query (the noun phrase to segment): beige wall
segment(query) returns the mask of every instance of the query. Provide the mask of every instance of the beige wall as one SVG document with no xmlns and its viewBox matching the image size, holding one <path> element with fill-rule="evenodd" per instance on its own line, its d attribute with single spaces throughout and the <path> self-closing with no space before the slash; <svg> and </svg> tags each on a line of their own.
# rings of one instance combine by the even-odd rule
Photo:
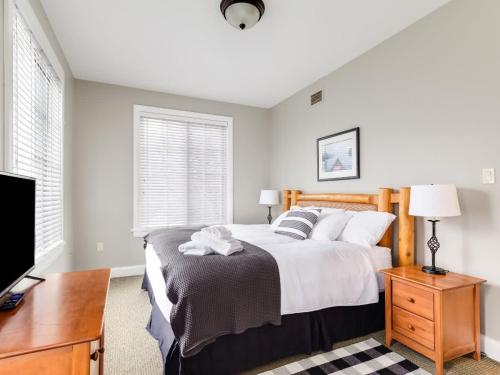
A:
<svg viewBox="0 0 500 375">
<path fill-rule="evenodd" d="M 73 243 L 72 236 L 72 171 L 71 167 L 72 161 L 72 134 L 73 112 L 73 76 L 68 64 L 51 27 L 47 17 L 39 0 L 30 0 L 31 6 L 64 70 L 65 74 L 65 88 L 64 107 L 65 111 L 64 122 L 64 191 L 64 211 L 65 246 L 64 250 L 59 256 L 50 256 L 39 264 L 34 272 L 54 272 L 67 271 L 72 269 L 72 247 Z M 3 46 L 4 38 L 4 1 L 0 0 L 0 88 L 0 122 L 3 126 L 0 127 L 0 170 L 4 170 L 4 140 L 3 136 L 5 127 L 4 106 L 4 50 Z"/>
<path fill-rule="evenodd" d="M 74 158 L 73 168 L 75 172 L 74 185 L 75 257 L 77 268 L 100 267 L 118 267 L 144 264 L 144 253 L 141 239 L 134 239 L 131 233 L 133 214 L 133 104 L 139 104 L 229 116 L 233 116 L 234 212 L 234 221 L 240 223 L 264 222 L 266 211 L 256 204 L 260 189 L 268 186 L 268 126 L 269 112 L 262 109 L 152 92 L 99 83 L 77 80 L 75 93 L 76 103 Z M 104 252 L 96 252 L 96 242 L 104 242 Z"/>
<path fill-rule="evenodd" d="M 272 109 L 272 145 L 271 184 L 273 188 L 297 188 L 309 192 L 375 192 L 378 187 L 395 187 L 429 183 L 454 183 L 458 186 L 463 216 L 444 220 L 437 226 L 442 246 L 437 255 L 438 264 L 455 271 L 467 273 L 489 279 L 484 289 L 482 332 L 500 344 L 500 271 L 500 190 L 498 185 L 481 185 L 481 171 L 482 167 L 496 167 L 500 173 L 500 26 L 500 2 L 496 0 L 455 0 L 352 62 L 296 94 Z M 361 179 L 335 182 L 316 182 L 316 138 L 356 126 L 361 126 Z M 424 247 L 428 233 L 424 233 L 422 220 L 418 220 L 418 260 L 429 257 Z M 309 95 L 319 89 L 324 89 L 324 103 L 309 107 Z"/>
</svg>

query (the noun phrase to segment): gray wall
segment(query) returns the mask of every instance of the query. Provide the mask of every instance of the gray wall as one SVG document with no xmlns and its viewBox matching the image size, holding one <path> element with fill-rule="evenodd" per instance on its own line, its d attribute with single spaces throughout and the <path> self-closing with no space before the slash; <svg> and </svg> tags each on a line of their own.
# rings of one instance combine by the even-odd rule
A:
<svg viewBox="0 0 500 375">
<path fill-rule="evenodd" d="M 39 0 L 30 0 L 31 5 L 42 27 L 65 72 L 65 89 L 64 106 L 65 110 L 64 125 L 64 207 L 65 211 L 64 215 L 65 239 L 66 244 L 62 253 L 57 256 L 50 256 L 39 264 L 34 272 L 55 272 L 68 271 L 72 269 L 72 248 L 73 243 L 72 232 L 72 171 L 71 167 L 72 161 L 73 97 L 73 85 L 74 81 L 73 76 L 65 57 Z M 0 154 L 0 170 L 4 170 L 4 140 L 3 136 L 5 127 L 4 104 L 4 13 L 4 1 L 0 0 L 0 114 Z"/>
<path fill-rule="evenodd" d="M 500 340 L 500 274 L 498 270 L 500 262 L 500 191 L 498 185 L 481 185 L 481 170 L 484 166 L 500 168 L 500 21 L 500 2 L 496 0 L 457 0 L 447 5 L 350 63 L 296 94 L 272 109 L 272 143 L 271 184 L 273 188 L 295 188 L 310 192 L 376 192 L 378 187 L 396 187 L 430 183 L 454 183 L 458 186 L 463 216 L 443 220 L 438 227 L 442 247 L 437 256 L 439 264 L 452 270 L 486 278 L 489 282 L 484 288 L 482 331 L 491 339 Z M 361 180 L 316 182 L 316 138 L 354 127 L 361 126 Z M 419 261 L 428 255 L 424 248 L 429 229 L 418 220 L 417 252 Z M 324 89 L 324 103 L 309 107 L 309 95 L 319 89 Z"/>
<path fill-rule="evenodd" d="M 223 115 L 233 116 L 234 212 L 234 222 L 243 223 L 264 222 L 266 215 L 265 209 L 256 204 L 260 189 L 268 187 L 269 111 L 262 109 L 159 93 L 99 83 L 77 80 L 75 94 L 76 103 L 74 157 L 74 172 L 75 264 L 77 268 L 118 267 L 144 264 L 144 253 L 141 240 L 132 238 L 133 203 L 133 105 L 137 104 Z M 96 252 L 96 242 L 104 242 L 104 252 Z"/>
<path fill-rule="evenodd" d="M 455 0 L 347 65 L 298 93 L 269 111 L 260 109 L 83 81 L 74 81 L 71 73 L 38 0 L 33 0 L 33 4 L 67 72 L 65 104 L 65 215 L 67 251 L 47 267 L 51 272 L 70 268 L 73 248 L 75 268 L 117 267 L 144 263 L 141 241 L 132 238 L 132 105 L 139 104 L 234 116 L 234 219 L 240 223 L 263 222 L 267 213 L 256 204 L 260 188 L 297 188 L 309 192 L 375 192 L 379 186 L 399 187 L 422 183 L 455 183 L 459 188 L 463 217 L 443 220 L 438 227 L 442 246 L 438 254 L 439 264 L 453 270 L 488 278 L 488 284 L 484 287 L 482 331 L 497 345 L 500 341 L 500 323 L 495 314 L 500 308 L 500 253 L 496 245 L 500 240 L 500 192 L 497 185 L 481 185 L 480 174 L 483 167 L 499 167 L 500 111 L 500 24 L 496 19 L 500 11 L 500 2 L 493 0 Z M 316 183 L 316 138 L 355 126 L 361 126 L 361 180 Z M 429 228 L 420 219 L 417 224 L 417 254 L 420 262 L 429 257 L 424 247 Z M 309 107 L 309 95 L 318 89 L 324 89 L 324 103 Z M 0 168 L 3 164 L 3 139 L 0 131 Z M 104 242 L 105 252 L 96 252 L 96 242 Z M 3 42 L 3 27 L 0 27 L 0 48 Z M 3 99 L 0 94 L 0 112 L 2 116 Z M 0 69 L 0 84 L 3 84 L 3 69 Z"/>
</svg>

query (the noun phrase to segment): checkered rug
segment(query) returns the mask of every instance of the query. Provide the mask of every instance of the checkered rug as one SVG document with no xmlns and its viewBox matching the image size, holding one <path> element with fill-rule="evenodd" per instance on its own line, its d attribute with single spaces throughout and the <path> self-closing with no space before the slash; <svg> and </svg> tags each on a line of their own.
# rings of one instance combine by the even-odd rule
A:
<svg viewBox="0 0 500 375">
<path fill-rule="evenodd" d="M 429 375 L 430 374 L 398 354 L 393 352 L 372 338 L 371 339 L 325 353 L 313 356 L 300 361 L 294 362 L 276 369 L 262 373 L 261 375 L 287 375 L 291 374 L 306 375 L 323 375 L 327 374 L 346 375 L 397 375 L 406 374 Z"/>
</svg>

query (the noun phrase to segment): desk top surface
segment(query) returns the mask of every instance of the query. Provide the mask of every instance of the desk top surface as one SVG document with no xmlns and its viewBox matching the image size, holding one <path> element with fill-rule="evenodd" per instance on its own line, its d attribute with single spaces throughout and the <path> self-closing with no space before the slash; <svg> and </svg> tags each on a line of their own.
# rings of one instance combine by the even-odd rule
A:
<svg viewBox="0 0 500 375">
<path fill-rule="evenodd" d="M 36 284 L 27 291 L 24 300 L 16 309 L 8 312 L 0 312 L 0 359 L 22 354 L 96 340 L 101 337 L 104 319 L 104 312 L 108 293 L 110 274 L 110 269 L 94 270 L 52 274 L 46 275 L 46 281 Z"/>
</svg>

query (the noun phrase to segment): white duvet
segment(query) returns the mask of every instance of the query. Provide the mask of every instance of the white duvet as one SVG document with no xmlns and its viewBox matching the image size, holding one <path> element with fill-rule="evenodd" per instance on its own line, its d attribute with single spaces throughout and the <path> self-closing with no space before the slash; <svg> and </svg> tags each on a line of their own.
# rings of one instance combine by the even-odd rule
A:
<svg viewBox="0 0 500 375">
<path fill-rule="evenodd" d="M 377 274 L 378 269 L 391 267 L 391 257 L 389 249 L 377 247 L 367 248 L 350 243 L 335 241 L 296 240 L 283 235 L 276 234 L 269 229 L 269 225 L 227 225 L 235 238 L 251 243 L 269 252 L 275 259 L 279 268 L 281 289 L 281 315 L 313 311 L 336 306 L 364 305 L 378 302 L 380 278 Z M 171 305 L 166 296 L 164 280 L 161 273 L 159 260 L 154 250 L 149 244 L 146 250 L 146 266 L 156 303 L 169 322 Z"/>
</svg>

